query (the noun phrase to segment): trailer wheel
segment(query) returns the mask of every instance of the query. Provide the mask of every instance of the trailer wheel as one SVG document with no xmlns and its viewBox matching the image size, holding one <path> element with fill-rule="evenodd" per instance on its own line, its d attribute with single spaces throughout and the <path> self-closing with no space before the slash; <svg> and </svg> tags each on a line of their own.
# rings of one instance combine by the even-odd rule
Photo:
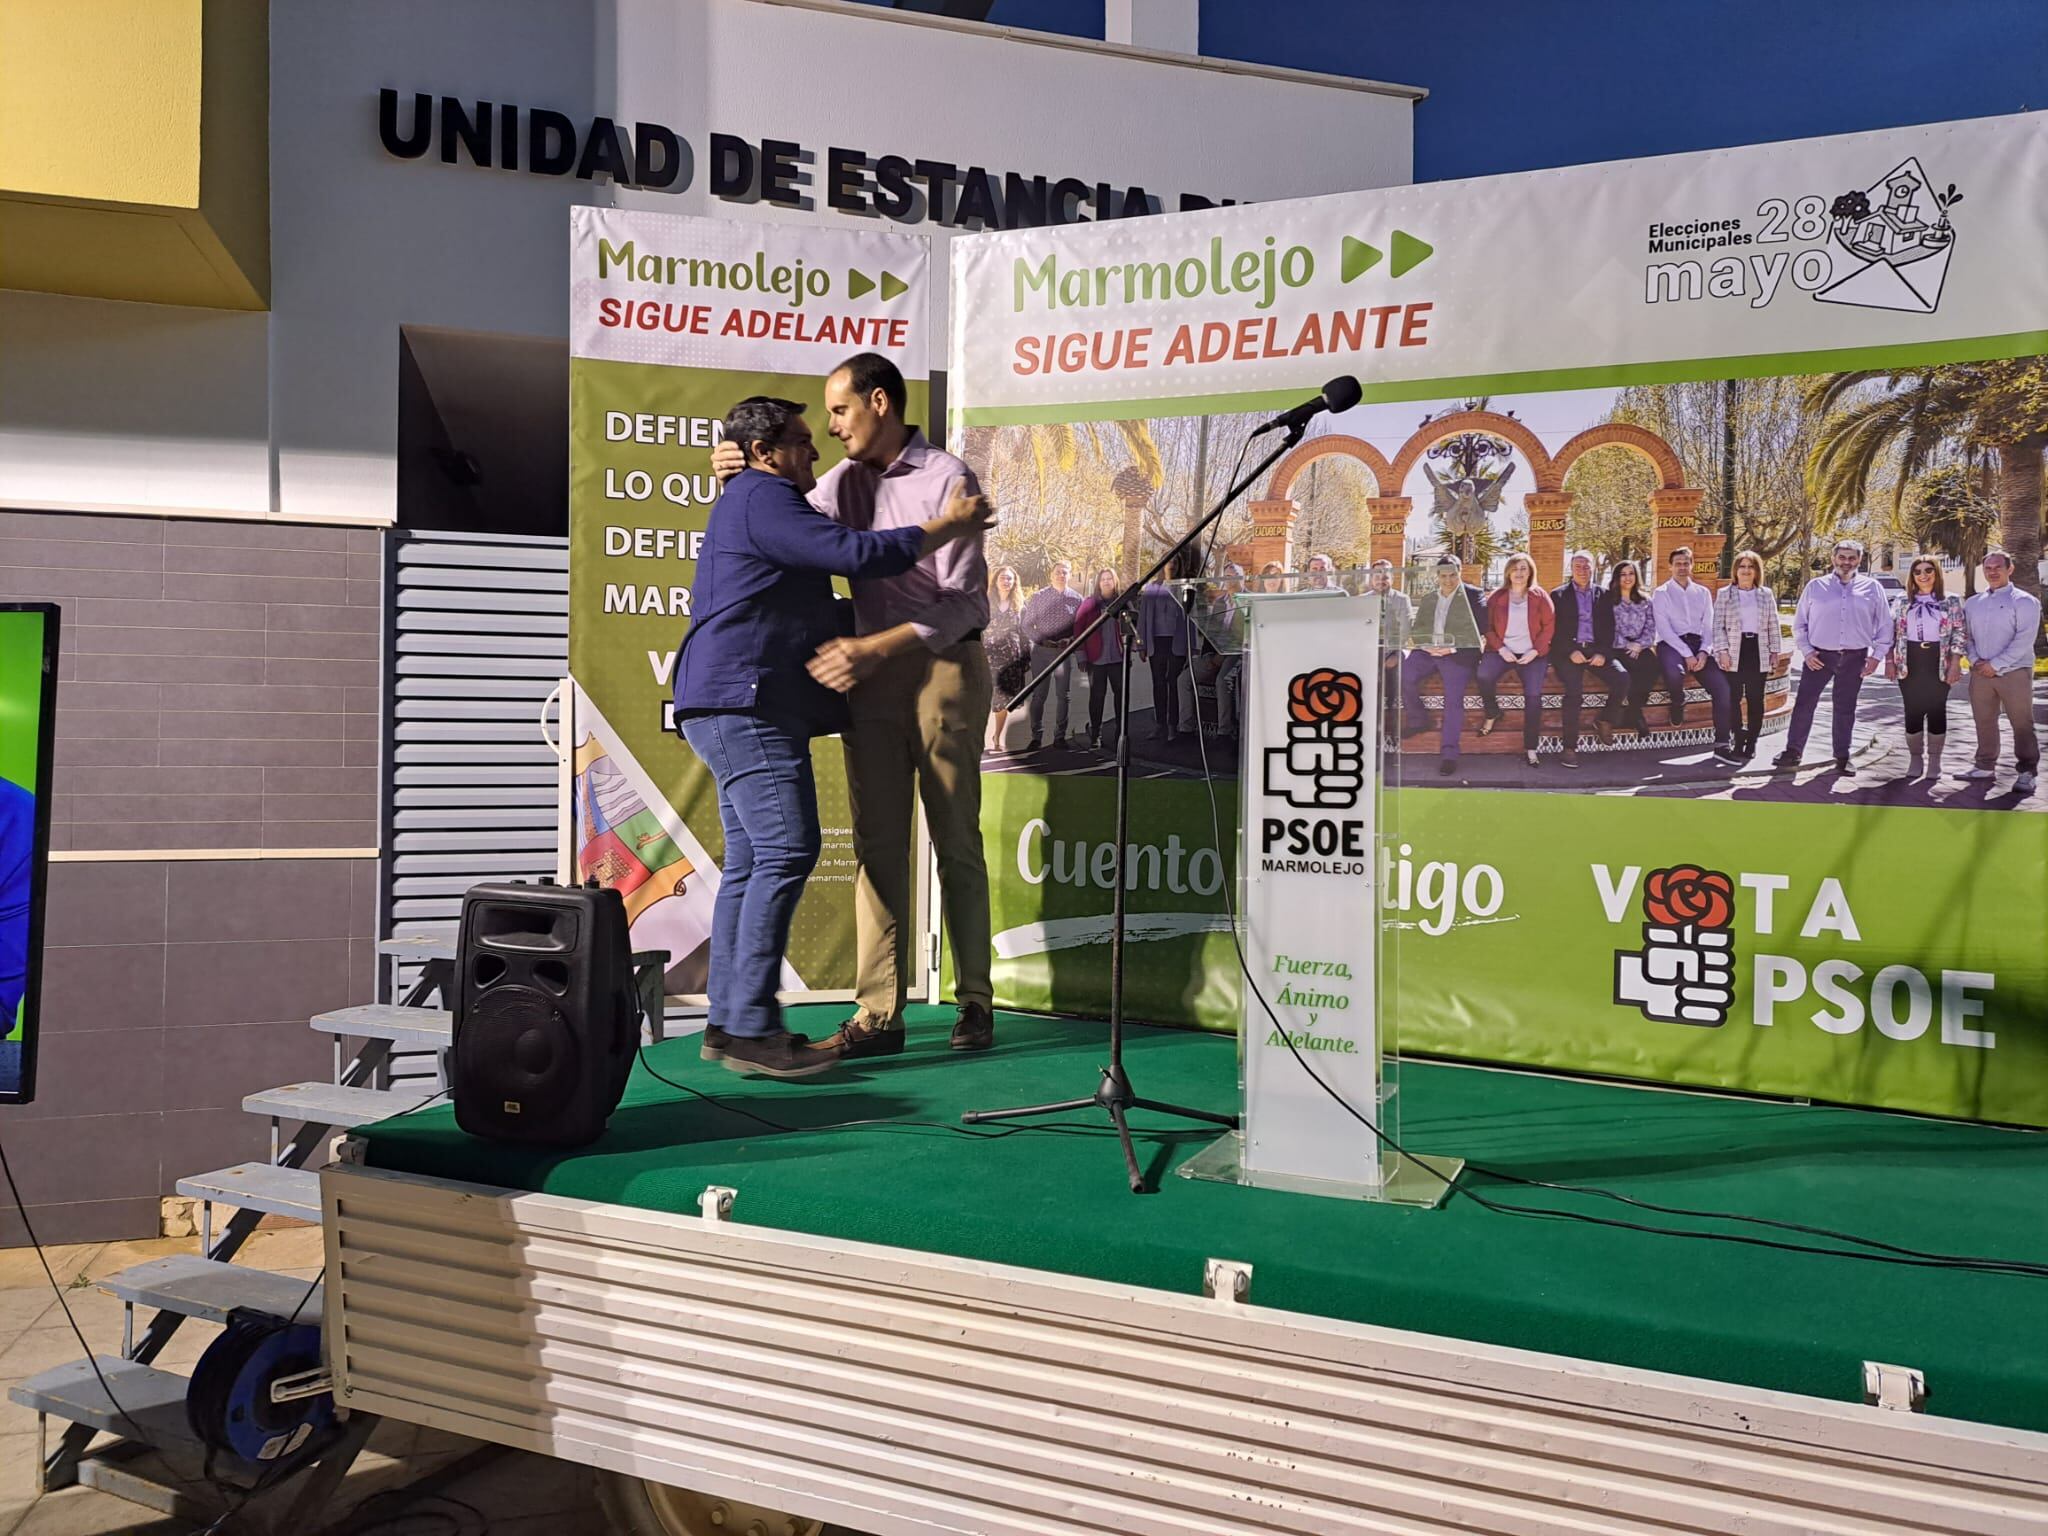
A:
<svg viewBox="0 0 2048 1536">
<path fill-rule="evenodd" d="M 827 1527 L 820 1521 L 737 1500 L 708 1495 L 616 1473 L 598 1471 L 597 1490 L 600 1506 L 620 1536 L 857 1536 L 853 1532 Z"/>
</svg>

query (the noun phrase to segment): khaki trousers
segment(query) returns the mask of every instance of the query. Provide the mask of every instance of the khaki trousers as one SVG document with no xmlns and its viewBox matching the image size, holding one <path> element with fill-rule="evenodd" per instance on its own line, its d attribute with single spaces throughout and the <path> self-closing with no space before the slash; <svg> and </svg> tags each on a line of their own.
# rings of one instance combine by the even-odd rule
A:
<svg viewBox="0 0 2048 1536">
<path fill-rule="evenodd" d="M 2033 722 L 2032 669 L 2023 666 L 1990 678 L 1971 672 L 1969 694 L 1976 736 L 1975 766 L 1994 769 L 1999 755 L 1999 716 L 2001 709 L 2011 724 L 2016 765 L 2020 772 L 2035 771 L 2040 757 L 2037 730 Z"/>
<path fill-rule="evenodd" d="M 936 654 L 924 648 L 893 658 L 849 694 L 851 721 L 843 739 L 856 862 L 857 1001 L 868 1013 L 886 1020 L 900 1016 L 911 973 L 915 883 L 912 866 L 914 803 L 921 802 L 937 855 L 943 917 L 952 950 L 958 1002 L 992 1006 L 990 907 L 980 823 L 980 758 L 993 689 L 986 651 L 977 639 Z"/>
</svg>

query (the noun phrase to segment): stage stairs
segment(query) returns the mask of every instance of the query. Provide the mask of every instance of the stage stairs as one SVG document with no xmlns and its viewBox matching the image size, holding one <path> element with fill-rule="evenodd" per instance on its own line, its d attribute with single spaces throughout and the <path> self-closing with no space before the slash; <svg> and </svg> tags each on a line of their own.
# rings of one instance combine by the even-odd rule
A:
<svg viewBox="0 0 2048 1536">
<path fill-rule="evenodd" d="M 48 1370 L 11 1388 L 10 1399 L 37 1412 L 45 1491 L 80 1484 L 105 1490 L 167 1515 L 205 1526 L 220 1512 L 165 1472 L 188 1472 L 185 1484 L 197 1483 L 207 1458 L 184 1413 L 188 1378 L 152 1364 L 187 1317 L 220 1324 L 238 1307 L 318 1323 L 323 1305 L 321 1286 L 233 1262 L 265 1214 L 318 1224 L 322 1219 L 318 1172 L 335 1133 L 440 1102 L 448 1091 L 447 1062 L 454 1031 L 448 1000 L 456 953 L 453 932 L 400 935 L 377 945 L 400 1003 L 349 1006 L 315 1015 L 309 1026 L 334 1038 L 334 1081 L 285 1084 L 244 1097 L 243 1110 L 271 1120 L 270 1158 L 181 1178 L 176 1192 L 200 1202 L 200 1252 L 139 1264 L 95 1283 L 125 1303 L 122 1351 Z M 318 1515 L 375 1426 L 375 1416 L 354 1414 L 336 1444 L 297 1482 L 302 1488 L 279 1530 L 317 1531 Z M 660 993 L 666 954 L 634 953 L 651 1040 L 663 1039 L 667 1014 Z M 247 1489 L 261 1474 L 260 1468 L 217 1456 L 212 1467 L 219 1484 Z M 51 1418 L 68 1425 L 54 1450 L 46 1442 Z M 234 1212 L 216 1236 L 213 1209 L 218 1205 Z M 136 1309 L 152 1314 L 137 1337 Z M 98 1434 L 115 1438 L 86 1454 Z"/>
<path fill-rule="evenodd" d="M 317 1165 L 326 1160 L 334 1133 L 440 1101 L 447 1089 L 445 1054 L 452 1045 L 452 1017 L 442 1002 L 454 960 L 453 937 L 418 935 L 386 940 L 378 948 L 396 975 L 399 965 L 418 968 L 401 1002 L 350 1007 L 316 1015 L 310 1027 L 335 1038 L 334 1081 L 290 1084 L 248 1095 L 242 1108 L 271 1122 L 270 1157 L 179 1179 L 177 1192 L 200 1202 L 200 1253 L 148 1261 L 99 1280 L 96 1287 L 124 1302 L 122 1353 L 67 1363 L 16 1385 L 9 1397 L 38 1413 L 44 1490 L 84 1483 L 170 1516 L 205 1525 L 218 1514 L 219 1488 L 248 1489 L 262 1472 L 231 1457 L 215 1457 L 213 1501 L 193 1496 L 202 1483 L 206 1449 L 189 1427 L 184 1406 L 189 1378 L 152 1364 L 188 1317 L 219 1324 L 238 1308 L 319 1323 L 324 1305 L 321 1285 L 233 1262 L 265 1214 L 317 1223 L 322 1220 Z M 374 1427 L 375 1417 L 357 1414 L 314 1468 L 298 1477 L 300 1491 L 279 1530 L 314 1531 L 330 1495 Z M 52 1418 L 68 1426 L 54 1448 L 47 1441 Z M 214 1206 L 233 1208 L 216 1234 Z M 113 1440 L 86 1452 L 101 1434 Z M 147 1318 L 138 1335 L 137 1309 Z"/>
</svg>

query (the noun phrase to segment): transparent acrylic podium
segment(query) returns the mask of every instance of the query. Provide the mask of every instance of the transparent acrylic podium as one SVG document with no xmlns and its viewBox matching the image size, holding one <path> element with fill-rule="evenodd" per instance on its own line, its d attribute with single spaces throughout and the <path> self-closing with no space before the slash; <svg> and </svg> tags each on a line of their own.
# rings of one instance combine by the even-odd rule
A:
<svg viewBox="0 0 2048 1536">
<path fill-rule="evenodd" d="M 1211 675 L 1193 685 L 1213 688 L 1218 724 L 1235 725 L 1241 744 L 1235 930 L 1242 959 L 1240 1051 L 1242 1129 L 1225 1134 L 1179 1168 L 1188 1177 L 1328 1196 L 1424 1206 L 1441 1204 L 1463 1165 L 1462 1159 L 1402 1153 L 1397 1026 L 1402 929 L 1381 904 L 1382 880 L 1399 852 L 1399 743 L 1383 728 L 1398 700 L 1409 601 L 1383 577 L 1350 570 L 1178 582 L 1195 633 L 1190 664 Z"/>
</svg>

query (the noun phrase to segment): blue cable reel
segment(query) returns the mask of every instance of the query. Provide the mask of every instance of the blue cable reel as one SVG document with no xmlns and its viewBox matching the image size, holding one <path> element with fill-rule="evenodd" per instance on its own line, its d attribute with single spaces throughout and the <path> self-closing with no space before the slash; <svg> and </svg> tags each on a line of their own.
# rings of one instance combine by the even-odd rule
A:
<svg viewBox="0 0 2048 1536">
<path fill-rule="evenodd" d="M 297 1323 L 244 1308 L 231 1312 L 223 1332 L 204 1353 L 192 1373 L 186 1397 L 187 1420 L 196 1436 L 212 1451 L 226 1453 L 265 1469 L 266 1475 L 280 1475 L 324 1450 L 335 1423 L 334 1402 L 328 1393 L 277 1403 L 270 1399 L 273 1382 L 322 1367 L 322 1329 L 314 1323 Z"/>
</svg>

